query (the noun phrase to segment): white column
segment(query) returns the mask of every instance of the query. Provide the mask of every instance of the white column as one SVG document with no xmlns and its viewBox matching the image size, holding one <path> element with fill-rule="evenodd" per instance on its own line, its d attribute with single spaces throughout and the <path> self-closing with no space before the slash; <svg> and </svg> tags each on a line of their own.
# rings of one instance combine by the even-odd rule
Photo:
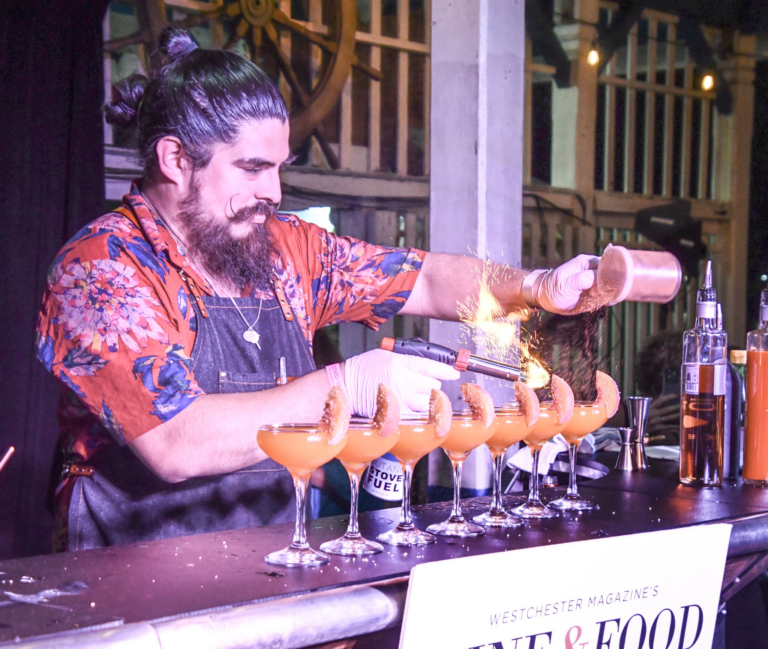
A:
<svg viewBox="0 0 768 649">
<path fill-rule="evenodd" d="M 480 257 L 519 266 L 521 260 L 525 33 L 524 0 L 475 0 L 468 2 L 432 0 L 430 184 L 430 251 L 462 254 L 475 253 Z M 490 484 L 490 459 L 477 450 L 464 467 L 464 487 L 483 488 Z M 430 340 L 455 348 L 471 346 L 457 324 L 432 320 L 430 324 Z M 508 400 L 512 392 L 510 386 L 487 385 L 496 401 Z M 454 404 L 458 396 L 458 383 L 454 386 L 444 385 Z"/>
</svg>

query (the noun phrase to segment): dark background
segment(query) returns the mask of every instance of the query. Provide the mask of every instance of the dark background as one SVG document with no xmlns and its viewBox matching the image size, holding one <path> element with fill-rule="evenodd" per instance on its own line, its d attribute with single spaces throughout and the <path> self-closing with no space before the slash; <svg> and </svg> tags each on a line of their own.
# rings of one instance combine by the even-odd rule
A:
<svg viewBox="0 0 768 649">
<path fill-rule="evenodd" d="M 34 331 L 46 271 L 56 252 L 80 227 L 104 212 L 103 135 L 100 107 L 103 101 L 101 22 L 109 0 L 1 0 L 0 7 L 0 271 L 3 289 L 0 304 L 0 454 L 12 443 L 18 451 L 0 477 L 0 559 L 46 553 L 51 549 L 52 518 L 44 506 L 57 435 L 55 416 L 58 387 L 34 356 Z M 768 64 L 760 62 L 757 69 L 753 150 L 749 264 L 749 301 L 750 327 L 755 324 L 760 289 L 766 285 L 758 278 L 768 270 L 766 211 L 768 202 L 765 180 L 768 176 Z M 765 0 L 692 0 L 675 2 L 652 2 L 647 5 L 671 12 L 684 10 L 705 23 L 735 28 L 740 26 L 747 32 L 768 32 L 768 13 Z"/>
</svg>

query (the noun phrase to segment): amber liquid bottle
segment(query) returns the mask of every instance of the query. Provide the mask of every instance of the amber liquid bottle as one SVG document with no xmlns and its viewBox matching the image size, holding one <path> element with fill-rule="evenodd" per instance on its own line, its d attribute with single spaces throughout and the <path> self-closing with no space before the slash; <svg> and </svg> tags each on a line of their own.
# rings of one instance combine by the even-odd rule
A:
<svg viewBox="0 0 768 649">
<path fill-rule="evenodd" d="M 727 334 L 717 326 L 717 299 L 715 290 L 712 286 L 711 262 L 708 262 L 704 283 L 697 296 L 697 316 L 694 328 L 684 333 L 681 381 L 680 479 L 684 484 L 709 487 L 720 486 L 723 478 L 723 453 L 727 359 Z"/>
<path fill-rule="evenodd" d="M 768 486 L 768 289 L 761 293 L 760 328 L 748 333 L 747 340 L 746 420 L 744 442 L 744 463 L 743 478 L 745 483 L 762 487 Z"/>
</svg>

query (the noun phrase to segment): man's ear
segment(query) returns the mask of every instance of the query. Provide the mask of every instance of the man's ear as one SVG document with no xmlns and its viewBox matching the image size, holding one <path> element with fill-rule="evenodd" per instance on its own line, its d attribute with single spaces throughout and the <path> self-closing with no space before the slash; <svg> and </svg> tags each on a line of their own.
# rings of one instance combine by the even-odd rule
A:
<svg viewBox="0 0 768 649">
<path fill-rule="evenodd" d="M 192 169 L 191 161 L 185 153 L 182 144 L 178 138 L 171 136 L 165 136 L 159 140 L 156 146 L 156 150 L 158 165 L 158 170 L 167 180 L 183 189 L 187 186 Z"/>
</svg>

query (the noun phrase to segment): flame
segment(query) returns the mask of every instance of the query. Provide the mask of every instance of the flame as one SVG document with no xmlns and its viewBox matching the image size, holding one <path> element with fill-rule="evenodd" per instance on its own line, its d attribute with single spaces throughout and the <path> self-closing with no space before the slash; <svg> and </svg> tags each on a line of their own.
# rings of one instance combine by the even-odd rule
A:
<svg viewBox="0 0 768 649">
<path fill-rule="evenodd" d="M 485 262 L 482 267 L 477 298 L 469 300 L 467 304 L 459 304 L 457 310 L 460 320 L 466 325 L 470 337 L 475 344 L 483 349 L 486 356 L 494 360 L 513 365 L 520 365 L 526 369 L 527 378 L 523 380 L 533 388 L 545 387 L 549 382 L 549 374 L 540 361 L 531 357 L 527 344 L 523 343 L 520 336 L 521 329 L 520 322 L 527 317 L 527 311 L 516 313 L 506 313 L 491 289 L 493 285 L 508 280 L 513 272 L 506 266 L 502 267 Z"/>
<path fill-rule="evenodd" d="M 540 361 L 532 356 L 528 355 L 525 371 L 527 377 L 524 382 L 531 388 L 536 389 L 545 387 L 549 384 L 550 376 L 548 372 Z"/>
</svg>

